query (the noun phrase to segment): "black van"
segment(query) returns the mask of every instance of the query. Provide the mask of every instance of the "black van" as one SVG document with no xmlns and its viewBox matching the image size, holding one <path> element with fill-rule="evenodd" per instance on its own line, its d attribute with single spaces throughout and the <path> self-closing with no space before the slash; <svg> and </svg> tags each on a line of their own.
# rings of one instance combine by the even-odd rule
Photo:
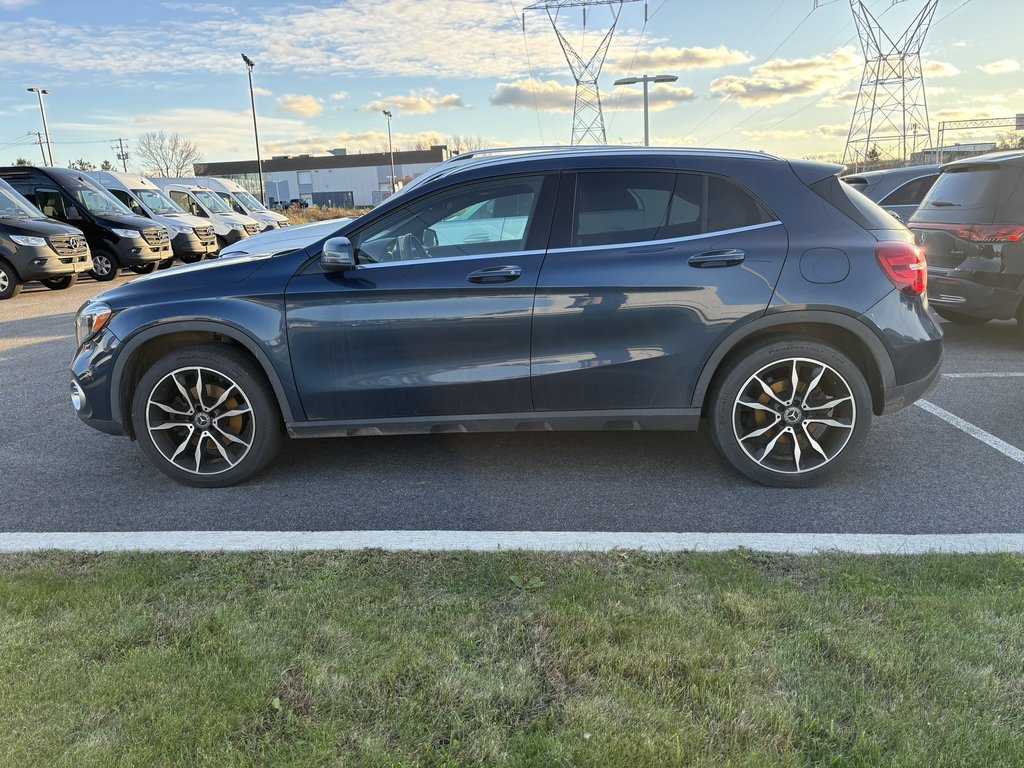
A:
<svg viewBox="0 0 1024 768">
<path fill-rule="evenodd" d="M 0 179 L 5 180 L 46 215 L 80 228 L 84 233 L 91 250 L 93 261 L 92 276 L 99 281 L 113 280 L 122 266 L 141 274 L 153 271 L 160 261 L 172 258 L 170 239 L 167 229 L 149 220 L 135 215 L 108 192 L 80 171 L 69 169 L 16 166 L 0 168 Z"/>
<path fill-rule="evenodd" d="M 75 283 L 80 272 L 90 270 L 93 266 L 89 248 L 83 233 L 77 229 L 47 218 L 4 181 L 0 180 L 0 300 L 11 298 L 17 295 L 25 282 L 37 280 L 50 289 L 57 290 L 66 289 Z"/>
</svg>

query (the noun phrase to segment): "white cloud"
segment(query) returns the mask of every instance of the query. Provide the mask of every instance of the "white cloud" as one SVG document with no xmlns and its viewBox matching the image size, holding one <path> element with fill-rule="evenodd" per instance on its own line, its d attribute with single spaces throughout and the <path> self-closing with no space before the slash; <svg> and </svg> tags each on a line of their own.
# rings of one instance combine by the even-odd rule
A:
<svg viewBox="0 0 1024 768">
<path fill-rule="evenodd" d="M 410 115 L 434 113 L 437 109 L 463 109 L 468 107 L 458 94 L 452 93 L 445 95 L 440 95 L 435 89 L 426 89 L 418 92 L 411 92 L 407 95 L 399 95 L 380 98 L 365 105 L 363 111 L 374 112 L 387 109 Z"/>
<path fill-rule="evenodd" d="M 991 62 L 983 65 L 979 65 L 978 69 L 988 74 L 993 75 L 1019 71 L 1022 65 L 1015 59 L 1008 58 Z"/>
<path fill-rule="evenodd" d="M 742 134 L 755 141 L 779 141 L 792 139 L 825 137 L 829 138 L 844 137 L 848 135 L 849 124 L 834 124 L 820 125 L 815 128 L 785 129 L 743 130 Z"/>
<path fill-rule="evenodd" d="M 253 93 L 258 96 L 268 96 L 268 97 L 273 95 L 272 91 L 268 89 L 263 87 L 255 86 L 253 89 Z"/>
<path fill-rule="evenodd" d="M 314 96 L 308 95 L 287 94 L 278 98 L 278 107 L 281 112 L 289 113 L 298 115 L 302 117 L 312 118 L 317 117 L 323 114 L 324 110 L 322 101 Z"/>
<path fill-rule="evenodd" d="M 497 106 L 506 106 L 518 108 L 536 108 L 540 110 L 552 112 L 572 112 L 576 88 L 553 80 L 541 81 L 531 78 L 527 78 L 509 83 L 500 82 L 489 98 L 490 104 Z"/>
<path fill-rule="evenodd" d="M 926 79 L 931 79 L 949 77 L 960 74 L 960 70 L 953 65 L 945 62 L 933 61 L 925 61 L 922 66 L 922 73 Z"/>
<path fill-rule="evenodd" d="M 0 0 L 0 9 L 4 9 L 4 10 L 30 6 L 35 4 L 39 0 Z"/>
<path fill-rule="evenodd" d="M 844 46 L 826 55 L 800 59 L 773 59 L 751 69 L 751 74 L 746 77 L 731 75 L 714 80 L 710 87 L 712 94 L 730 99 L 741 106 L 759 106 L 764 104 L 781 103 L 803 96 L 815 96 L 837 90 L 851 81 L 861 71 L 862 59 L 852 46 Z"/>
<path fill-rule="evenodd" d="M 608 67 L 622 71 L 651 72 L 664 71 L 719 68 L 731 65 L 747 63 L 753 60 L 752 56 L 745 52 L 720 45 L 714 48 L 696 47 L 657 47 L 652 50 L 636 53 L 635 61 L 629 54 L 608 61 Z"/>
<path fill-rule="evenodd" d="M 225 4 L 204 3 L 194 2 L 164 2 L 160 4 L 169 10 L 176 11 L 181 11 L 203 15 L 217 14 L 237 15 L 237 10 Z"/>
<path fill-rule="evenodd" d="M 329 97 L 333 100 L 344 100 L 349 97 L 349 93 L 345 91 L 337 91 L 339 92 L 332 93 Z"/>
</svg>

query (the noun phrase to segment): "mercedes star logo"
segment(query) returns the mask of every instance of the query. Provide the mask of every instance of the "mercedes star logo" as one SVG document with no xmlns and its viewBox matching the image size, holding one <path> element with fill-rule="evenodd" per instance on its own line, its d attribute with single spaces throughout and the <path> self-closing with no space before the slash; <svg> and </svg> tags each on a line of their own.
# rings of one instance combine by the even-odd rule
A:
<svg viewBox="0 0 1024 768">
<path fill-rule="evenodd" d="M 69 246 L 73 250 L 77 250 L 79 246 L 79 240 L 75 237 L 71 237 L 68 242 Z"/>
</svg>

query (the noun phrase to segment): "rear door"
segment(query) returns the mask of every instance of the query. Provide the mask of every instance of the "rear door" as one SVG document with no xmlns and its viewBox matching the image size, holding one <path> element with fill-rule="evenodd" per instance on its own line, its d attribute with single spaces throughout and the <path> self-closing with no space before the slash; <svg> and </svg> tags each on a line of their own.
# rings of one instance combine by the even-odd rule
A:
<svg viewBox="0 0 1024 768">
<path fill-rule="evenodd" d="M 558 205 L 556 234 L 538 282 L 532 337 L 532 388 L 537 411 L 622 410 L 687 407 L 699 372 L 710 352 L 738 319 L 765 312 L 787 252 L 788 237 L 781 223 L 745 189 L 727 178 L 696 172 L 619 169 L 566 174 Z"/>
</svg>

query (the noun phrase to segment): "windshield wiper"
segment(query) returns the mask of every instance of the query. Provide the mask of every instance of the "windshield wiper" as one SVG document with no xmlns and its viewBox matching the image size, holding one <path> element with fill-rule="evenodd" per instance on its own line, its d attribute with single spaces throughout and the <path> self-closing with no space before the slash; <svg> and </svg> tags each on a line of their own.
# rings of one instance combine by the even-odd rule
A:
<svg viewBox="0 0 1024 768">
<path fill-rule="evenodd" d="M 963 204 L 946 201 L 932 201 L 931 205 L 935 207 L 961 207 Z"/>
</svg>

